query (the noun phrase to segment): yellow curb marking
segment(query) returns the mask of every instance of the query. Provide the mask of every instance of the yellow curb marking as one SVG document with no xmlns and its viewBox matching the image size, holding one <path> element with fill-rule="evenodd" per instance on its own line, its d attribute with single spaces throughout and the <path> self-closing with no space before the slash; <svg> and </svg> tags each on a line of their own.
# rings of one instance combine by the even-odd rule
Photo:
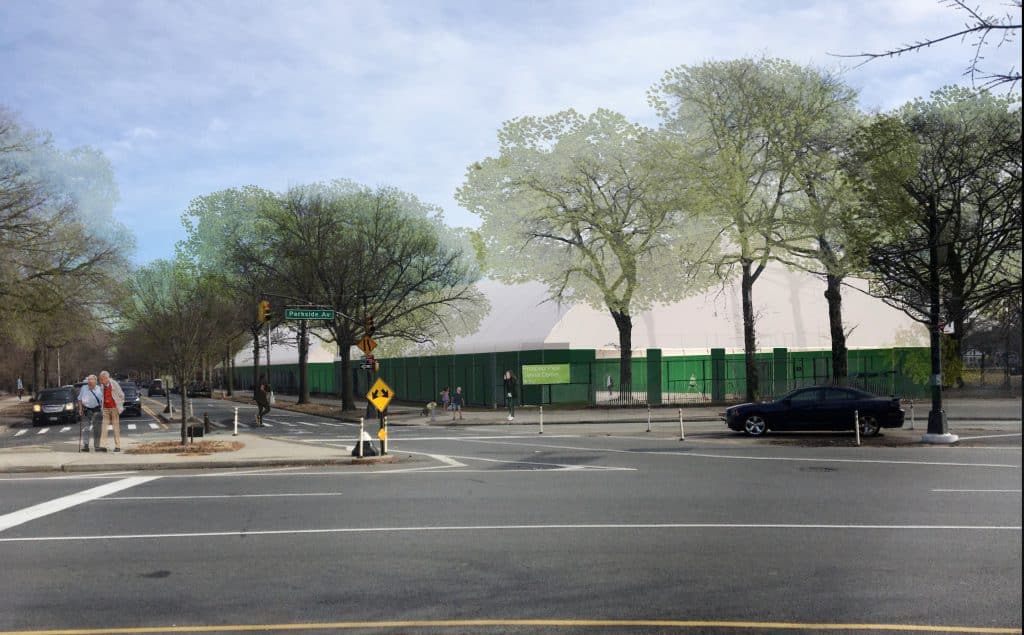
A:
<svg viewBox="0 0 1024 635">
<path fill-rule="evenodd" d="M 476 620 L 433 620 L 354 622 L 189 626 L 13 631 L 0 631 L 0 635 L 115 635 L 135 633 L 196 633 L 357 629 L 435 628 L 498 627 L 621 628 L 652 627 L 659 628 L 721 628 L 744 629 L 811 630 L 888 631 L 949 633 L 1021 634 L 1022 628 L 979 627 L 926 625 L 764 622 L 741 621 L 619 620 L 524 619 L 513 620 L 480 619 Z"/>
</svg>

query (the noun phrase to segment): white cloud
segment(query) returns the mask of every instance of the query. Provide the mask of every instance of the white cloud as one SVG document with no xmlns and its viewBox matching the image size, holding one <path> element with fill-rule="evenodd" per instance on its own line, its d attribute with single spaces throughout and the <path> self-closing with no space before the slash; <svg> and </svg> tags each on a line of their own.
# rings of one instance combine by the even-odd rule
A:
<svg viewBox="0 0 1024 635">
<path fill-rule="evenodd" d="M 604 106 L 649 124 L 656 124 L 644 92 L 671 66 L 762 54 L 833 68 L 845 67 L 847 81 L 860 90 L 864 107 L 888 109 L 957 80 L 971 57 L 970 43 L 952 42 L 918 53 L 861 65 L 828 54 L 884 50 L 959 27 L 964 17 L 933 0 L 788 1 L 773 3 L 739 0 L 714 3 L 670 1 L 624 3 L 609 0 L 538 2 L 247 2 L 127 2 L 10 0 L 0 5 L 0 56 L 0 79 L 7 100 L 35 126 L 51 130 L 63 145 L 91 144 L 105 149 L 113 160 L 123 196 L 117 213 L 123 218 L 146 217 L 139 253 L 143 256 L 169 255 L 174 245 L 163 237 L 179 234 L 179 215 L 191 198 L 219 188 L 255 183 L 270 188 L 345 176 L 371 184 L 392 183 L 444 207 L 452 224 L 475 224 L 475 219 L 455 205 L 452 195 L 468 164 L 496 150 L 496 131 L 504 120 L 527 114 L 544 114 L 572 107 L 585 112 Z M 1020 42 L 988 52 L 990 65 L 1019 65 Z M 984 0 L 1000 11 L 999 0 Z"/>
</svg>

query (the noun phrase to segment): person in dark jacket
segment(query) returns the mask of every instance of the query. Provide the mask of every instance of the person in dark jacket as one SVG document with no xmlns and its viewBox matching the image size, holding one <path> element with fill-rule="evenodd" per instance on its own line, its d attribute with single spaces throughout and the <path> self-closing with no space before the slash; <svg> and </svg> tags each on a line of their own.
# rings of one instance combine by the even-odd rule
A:
<svg viewBox="0 0 1024 635">
<path fill-rule="evenodd" d="M 508 415 L 507 420 L 510 422 L 514 420 L 515 412 L 515 401 L 517 397 L 518 379 L 510 370 L 506 370 L 504 374 L 503 383 L 503 388 L 505 395 L 506 403 L 508 410 Z"/>
<path fill-rule="evenodd" d="M 258 407 L 256 427 L 263 427 L 263 416 L 270 412 L 271 408 L 269 404 L 269 387 L 266 382 L 265 378 L 261 377 L 257 386 L 254 392 L 254 398 Z"/>
</svg>

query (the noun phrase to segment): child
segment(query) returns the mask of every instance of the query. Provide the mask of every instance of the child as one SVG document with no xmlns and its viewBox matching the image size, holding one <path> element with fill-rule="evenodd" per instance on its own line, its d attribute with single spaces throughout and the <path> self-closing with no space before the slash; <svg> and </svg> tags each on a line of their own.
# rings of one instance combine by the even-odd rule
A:
<svg viewBox="0 0 1024 635">
<path fill-rule="evenodd" d="M 449 387 L 445 386 L 440 393 L 442 407 L 446 412 L 450 406 L 450 394 Z"/>
<path fill-rule="evenodd" d="M 456 388 L 456 392 L 451 396 L 453 414 L 452 419 L 454 421 L 457 413 L 459 421 L 463 419 L 462 410 L 464 403 L 464 397 L 461 386 Z"/>
</svg>

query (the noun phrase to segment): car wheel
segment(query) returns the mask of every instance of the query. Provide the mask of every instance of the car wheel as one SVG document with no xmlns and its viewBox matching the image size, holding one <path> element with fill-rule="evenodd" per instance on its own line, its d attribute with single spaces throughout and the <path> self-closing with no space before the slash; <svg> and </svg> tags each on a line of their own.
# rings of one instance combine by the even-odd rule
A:
<svg viewBox="0 0 1024 635">
<path fill-rule="evenodd" d="M 757 437 L 766 433 L 767 429 L 766 421 L 761 416 L 756 414 L 748 415 L 744 422 L 744 430 L 748 435 Z"/>
<path fill-rule="evenodd" d="M 859 417 L 860 435 L 863 437 L 871 437 L 877 435 L 880 429 L 880 426 L 877 419 L 874 415 L 863 415 Z"/>
</svg>

